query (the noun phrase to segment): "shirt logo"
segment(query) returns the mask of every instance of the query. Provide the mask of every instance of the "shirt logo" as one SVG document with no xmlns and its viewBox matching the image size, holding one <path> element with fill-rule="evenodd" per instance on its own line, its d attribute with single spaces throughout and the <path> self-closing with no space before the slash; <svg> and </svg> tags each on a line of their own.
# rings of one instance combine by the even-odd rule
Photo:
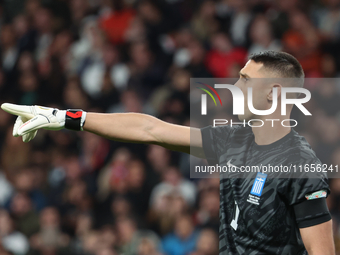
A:
<svg viewBox="0 0 340 255">
<path fill-rule="evenodd" d="M 240 168 L 236 166 L 232 164 L 231 165 L 232 158 L 227 162 L 227 166 L 231 168 L 238 169 Z"/>
<path fill-rule="evenodd" d="M 254 183 L 251 190 L 250 194 L 255 195 L 259 197 L 261 196 L 262 192 L 267 176 L 267 174 L 259 173 L 257 173 L 257 175 L 255 179 Z"/>
</svg>

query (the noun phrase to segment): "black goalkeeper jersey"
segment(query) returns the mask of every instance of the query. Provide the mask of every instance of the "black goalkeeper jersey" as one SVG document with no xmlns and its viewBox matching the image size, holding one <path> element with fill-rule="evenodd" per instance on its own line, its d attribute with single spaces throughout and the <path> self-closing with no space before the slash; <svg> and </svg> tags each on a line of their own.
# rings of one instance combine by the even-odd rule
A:
<svg viewBox="0 0 340 255">
<path fill-rule="evenodd" d="M 324 190 L 329 194 L 329 188 L 326 175 L 321 174 L 316 178 L 278 178 L 280 173 L 275 173 L 275 178 L 269 173 L 265 174 L 253 172 L 247 174 L 246 178 L 234 178 L 229 175 L 227 179 L 224 174 L 220 174 L 220 215 L 219 246 L 220 254 L 245 254 L 249 255 L 260 254 L 307 254 L 296 222 L 293 205 L 306 200 L 305 195 L 316 191 Z M 269 145 L 258 146 L 254 140 L 254 135 L 250 127 L 234 126 L 235 127 L 226 126 L 212 127 L 201 128 L 204 152 L 209 164 L 214 165 L 252 166 L 269 165 L 275 166 L 286 165 L 322 164 L 316 156 L 307 141 L 294 130 L 281 139 Z"/>
</svg>

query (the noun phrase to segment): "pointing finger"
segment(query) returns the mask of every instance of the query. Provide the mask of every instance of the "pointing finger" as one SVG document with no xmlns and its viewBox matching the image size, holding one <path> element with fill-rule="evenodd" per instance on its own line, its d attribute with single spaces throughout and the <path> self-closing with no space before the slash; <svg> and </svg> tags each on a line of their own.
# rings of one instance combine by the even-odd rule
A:
<svg viewBox="0 0 340 255">
<path fill-rule="evenodd" d="M 30 119 L 34 117 L 34 116 L 31 111 L 31 106 L 22 105 L 18 105 L 9 103 L 3 103 L 1 106 L 2 109 L 7 112 L 14 115 L 21 116 L 27 119 Z"/>
</svg>

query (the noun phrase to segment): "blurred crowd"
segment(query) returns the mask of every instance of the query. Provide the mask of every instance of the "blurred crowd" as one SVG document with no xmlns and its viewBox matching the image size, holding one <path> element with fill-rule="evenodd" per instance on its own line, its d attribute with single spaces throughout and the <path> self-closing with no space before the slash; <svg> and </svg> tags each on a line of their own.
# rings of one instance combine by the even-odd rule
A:
<svg viewBox="0 0 340 255">
<path fill-rule="evenodd" d="M 338 78 L 340 67 L 340 0 L 217 0 L 213 1 L 169 0 L 0 0 L 0 101 L 31 105 L 36 104 L 64 109 L 75 108 L 98 112 L 141 112 L 151 114 L 168 122 L 186 125 L 190 125 L 189 93 L 191 77 L 237 77 L 249 54 L 265 50 L 287 51 L 300 61 L 308 78 Z M 170 151 L 155 145 L 127 144 L 110 141 L 90 133 L 64 130 L 56 132 L 41 130 L 33 141 L 26 143 L 12 136 L 12 128 L 15 118 L 0 110 L 0 234 L 1 238 L 0 255 L 62 255 L 66 254 L 81 255 L 218 255 L 219 197 L 219 178 L 203 179 L 189 179 L 189 156 Z M 340 97 L 338 84 L 324 82 L 321 86 L 309 86 L 313 94 L 310 104 L 314 116 L 303 125 L 311 127 L 304 134 L 322 161 L 328 164 L 340 165 Z M 332 191 L 328 204 L 333 216 L 335 239 L 340 252 L 340 179 L 333 179 L 330 183 Z"/>
</svg>

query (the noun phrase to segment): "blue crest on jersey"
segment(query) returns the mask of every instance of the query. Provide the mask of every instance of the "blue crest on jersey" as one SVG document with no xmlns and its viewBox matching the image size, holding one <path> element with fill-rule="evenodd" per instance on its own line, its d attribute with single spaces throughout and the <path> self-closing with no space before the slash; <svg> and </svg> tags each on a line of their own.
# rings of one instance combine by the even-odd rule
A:
<svg viewBox="0 0 340 255">
<path fill-rule="evenodd" d="M 261 196 L 262 192 L 267 176 L 267 174 L 261 173 L 257 173 L 256 177 L 251 190 L 250 194 L 258 196 Z"/>
</svg>

